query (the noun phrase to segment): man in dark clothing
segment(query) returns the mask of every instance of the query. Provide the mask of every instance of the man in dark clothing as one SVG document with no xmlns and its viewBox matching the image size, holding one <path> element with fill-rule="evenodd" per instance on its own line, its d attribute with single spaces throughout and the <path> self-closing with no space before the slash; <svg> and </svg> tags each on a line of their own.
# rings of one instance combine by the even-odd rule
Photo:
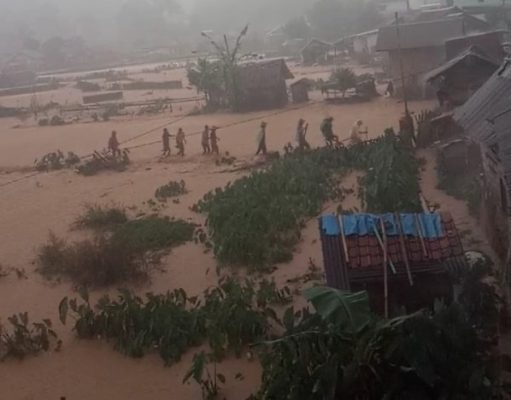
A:
<svg viewBox="0 0 511 400">
<path fill-rule="evenodd" d="M 219 154 L 218 141 L 219 140 L 217 136 L 216 132 L 218 128 L 216 126 L 212 126 L 214 127 L 211 127 L 210 134 L 211 152 L 218 155 Z"/>
<path fill-rule="evenodd" d="M 308 128 L 308 124 L 305 123 L 305 120 L 301 119 L 300 119 L 298 123 L 298 125 L 296 135 L 296 139 L 298 146 L 299 149 L 302 150 L 309 149 L 310 151 L 310 146 L 306 139 L 306 136 Z"/>
<path fill-rule="evenodd" d="M 261 128 L 257 137 L 258 148 L 256 154 L 257 156 L 261 153 L 264 155 L 268 154 L 267 153 L 266 140 L 266 129 L 267 123 L 263 121 L 261 124 Z"/>
<path fill-rule="evenodd" d="M 210 129 L 209 129 L 208 125 L 206 125 L 202 134 L 201 142 L 203 150 L 203 154 L 207 154 L 211 153 L 211 150 L 209 142 L 209 133 Z"/>
<path fill-rule="evenodd" d="M 184 157 L 186 139 L 185 138 L 185 134 L 182 128 L 179 128 L 178 132 L 176 136 L 176 146 L 178 149 L 178 155 Z"/>
<path fill-rule="evenodd" d="M 163 157 L 170 157 L 171 153 L 170 140 L 171 135 L 166 127 L 163 132 L 162 138 L 163 146 Z"/>
<path fill-rule="evenodd" d="M 116 131 L 112 131 L 111 137 L 109 138 L 108 145 L 108 149 L 112 154 L 114 157 L 122 155 L 121 154 L 120 145 L 117 138 L 117 134 Z"/>
<path fill-rule="evenodd" d="M 326 117 L 321 124 L 320 129 L 323 135 L 326 142 L 327 146 L 332 147 L 334 146 L 334 141 L 337 145 L 339 142 L 338 138 L 333 132 L 333 117 Z"/>
</svg>

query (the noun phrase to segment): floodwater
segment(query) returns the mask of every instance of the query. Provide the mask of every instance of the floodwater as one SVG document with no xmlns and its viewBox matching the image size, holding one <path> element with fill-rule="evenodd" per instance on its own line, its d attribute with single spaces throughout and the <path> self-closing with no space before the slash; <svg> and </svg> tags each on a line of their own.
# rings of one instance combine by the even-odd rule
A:
<svg viewBox="0 0 511 400">
<path fill-rule="evenodd" d="M 153 128 L 157 130 L 129 143 L 134 146 L 159 140 L 162 125 L 167 124 L 172 133 L 181 126 L 188 134 L 185 158 L 163 163 L 159 161 L 160 144 L 133 149 L 130 156 L 134 162 L 125 173 L 103 173 L 94 177 L 81 177 L 70 171 L 50 172 L 0 187 L 0 263 L 6 266 L 25 269 L 28 279 L 18 279 L 14 276 L 0 279 L 0 319 L 4 320 L 14 313 L 28 311 L 31 319 L 52 318 L 63 341 L 62 351 L 23 360 L 0 363 L 0 399 L 19 400 L 37 400 L 58 399 L 63 395 L 69 400 L 141 400 L 196 399 L 200 397 L 200 389 L 195 385 L 183 385 L 181 381 L 190 364 L 194 351 L 189 352 L 181 363 L 166 369 L 157 355 L 134 360 L 117 353 L 106 344 L 77 340 L 69 329 L 58 324 L 58 303 L 65 296 L 75 296 L 69 283 L 49 284 L 35 272 L 33 262 L 37 247 L 45 242 L 50 231 L 70 240 L 78 240 L 82 234 L 69 229 L 85 203 L 107 204 L 113 202 L 147 211 L 144 202 L 153 197 L 155 189 L 171 180 L 185 179 L 189 191 L 178 204 L 173 204 L 162 210 L 165 215 L 187 218 L 199 223 L 204 222 L 202 217 L 191 212 L 188 208 L 207 192 L 240 177 L 244 172 L 228 172 L 225 167 L 216 166 L 213 158 L 201 156 L 199 132 L 205 124 L 230 127 L 218 131 L 220 149 L 238 158 L 241 163 L 254 161 L 257 130 L 262 119 L 268 123 L 267 138 L 269 150 L 280 150 L 293 139 L 297 120 L 304 117 L 310 124 L 308 139 L 313 146 L 323 145 L 318 125 L 325 116 L 333 116 L 336 133 L 346 139 L 354 120 L 362 119 L 369 130 L 369 137 L 380 135 L 386 127 L 396 127 L 404 106 L 392 99 L 381 97 L 369 103 L 337 106 L 324 104 L 316 92 L 312 103 L 298 108 L 291 105 L 287 109 L 245 114 L 222 113 L 188 117 L 172 125 L 186 110 L 174 110 L 175 114 L 163 114 L 153 117 L 126 117 L 98 123 L 77 123 L 60 127 L 39 127 L 31 120 L 0 119 L 0 185 L 24 176 L 35 159 L 48 152 L 59 149 L 83 155 L 105 146 L 110 131 L 115 129 L 121 142 Z M 155 272 L 151 283 L 135 289 L 142 293 L 149 291 L 160 292 L 182 287 L 191 294 L 199 293 L 216 282 L 214 258 L 197 245 L 190 243 L 176 249 L 163 261 L 163 272 Z M 229 359 L 219 366 L 219 371 L 227 377 L 227 383 L 222 393 L 227 399 L 237 400 L 245 398 L 257 390 L 260 382 L 260 368 L 257 362 L 242 359 Z M 303 239 L 291 263 L 279 266 L 274 275 L 279 285 L 306 272 L 310 257 L 321 267 L 322 261 L 316 220 L 311 220 L 304 231 Z M 65 88 L 50 94 L 39 94 L 70 102 L 77 100 L 78 95 L 73 88 Z M 299 75 L 309 75 L 315 78 L 329 74 L 327 70 L 301 70 L 294 71 Z M 4 105 L 27 101 L 26 95 L 0 99 Z M 430 106 L 431 102 L 415 102 L 410 105 L 412 110 L 419 111 Z M 344 209 L 356 206 L 356 198 L 347 198 Z M 350 187 L 355 185 L 356 179 L 351 175 L 342 185 Z M 233 378 L 239 371 L 245 376 L 242 382 Z M 140 97 L 142 93 L 129 92 L 127 96 Z M 20 171 L 1 174 L 2 169 Z M 103 292 L 94 292 L 93 297 L 97 299 Z M 195 96 L 195 91 L 188 90 L 188 96 Z"/>
</svg>

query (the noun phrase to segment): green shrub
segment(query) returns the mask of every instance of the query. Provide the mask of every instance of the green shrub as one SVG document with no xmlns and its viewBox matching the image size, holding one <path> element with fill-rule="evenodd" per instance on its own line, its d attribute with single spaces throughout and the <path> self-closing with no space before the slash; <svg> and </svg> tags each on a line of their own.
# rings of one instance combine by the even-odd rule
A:
<svg viewBox="0 0 511 400">
<path fill-rule="evenodd" d="M 240 282 L 232 278 L 228 278 L 221 281 L 219 286 L 204 292 L 201 300 L 197 297 L 190 297 L 182 288 L 165 294 L 156 294 L 148 293 L 144 299 L 127 290 L 121 290 L 116 300 L 104 296 L 94 307 L 90 305 L 88 295 L 82 292 L 82 303 L 64 298 L 59 307 L 60 319 L 65 324 L 69 310 L 74 320 L 74 329 L 79 338 L 94 339 L 100 337 L 112 341 L 117 350 L 131 357 L 140 357 L 156 349 L 167 365 L 172 364 L 180 360 L 183 354 L 192 347 L 207 343 L 211 346 L 212 358 L 219 361 L 231 351 L 240 356 L 243 348 L 258 340 L 266 338 L 271 326 L 270 321 L 278 321 L 275 312 L 268 307 L 273 301 L 284 293 L 289 293 L 288 288 L 273 294 L 267 282 L 263 287 L 251 280 Z"/>
<path fill-rule="evenodd" d="M 438 188 L 442 190 L 449 195 L 459 200 L 462 200 L 466 202 L 471 215 L 478 217 L 481 209 L 482 193 L 481 184 L 476 174 L 453 174 L 440 164 L 437 171 L 438 175 Z"/>
<path fill-rule="evenodd" d="M 155 195 L 156 199 L 164 200 L 168 198 L 176 197 L 187 193 L 185 181 L 181 180 L 180 182 L 172 181 L 167 184 L 160 187 L 156 190 Z"/>
<path fill-rule="evenodd" d="M 69 278 L 75 285 L 87 287 L 104 287 L 129 281 L 138 281 L 147 279 L 149 266 L 143 254 L 128 244 L 118 240 L 114 241 L 102 235 L 98 235 L 93 239 L 69 244 L 50 233 L 49 242 L 41 247 L 37 256 L 38 272 L 50 280 L 65 277 Z"/>
<path fill-rule="evenodd" d="M 154 250 L 159 250 L 180 245 L 192 240 L 195 228 L 195 225 L 182 220 L 171 219 L 154 216 L 151 216 L 141 219 L 130 221 L 117 227 L 114 231 L 112 237 L 112 242 L 119 242 L 139 252 L 144 252 Z"/>
<path fill-rule="evenodd" d="M 36 355 L 42 352 L 46 352 L 60 347 L 60 342 L 55 332 L 52 328 L 52 322 L 46 319 L 41 322 L 30 324 L 27 312 L 11 316 L 7 319 L 11 328 L 10 330 L 5 326 L 0 324 L 0 362 L 10 358 L 15 358 L 20 360 L 29 355 Z"/>
<path fill-rule="evenodd" d="M 274 161 L 265 171 L 257 171 L 230 184 L 207 194 L 192 209 L 208 215 L 207 226 L 216 256 L 221 263 L 231 265 L 241 265 L 257 268 L 291 260 L 295 247 L 301 238 L 301 231 L 307 219 L 317 216 L 326 201 L 343 198 L 338 185 L 341 179 L 351 168 L 366 171 L 366 176 L 361 180 L 362 187 L 361 196 L 367 210 L 373 212 L 415 212 L 421 210 L 418 180 L 419 166 L 410 148 L 404 145 L 398 137 L 390 133 L 385 136 L 371 142 L 337 150 L 325 148 L 303 153 L 293 153 Z"/>
<path fill-rule="evenodd" d="M 106 229 L 128 222 L 128 218 L 124 209 L 118 206 L 110 205 L 112 206 L 104 207 L 96 204 L 94 205 L 86 205 L 84 214 L 77 218 L 75 225 L 81 228 Z"/>
</svg>

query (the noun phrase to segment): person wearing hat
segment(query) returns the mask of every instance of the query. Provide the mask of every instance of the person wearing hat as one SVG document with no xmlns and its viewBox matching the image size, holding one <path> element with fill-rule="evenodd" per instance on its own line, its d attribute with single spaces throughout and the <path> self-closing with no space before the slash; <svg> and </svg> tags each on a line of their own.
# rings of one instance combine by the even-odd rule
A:
<svg viewBox="0 0 511 400">
<path fill-rule="evenodd" d="M 332 147 L 333 147 L 334 143 L 339 143 L 338 137 L 333 133 L 333 122 L 334 118 L 332 117 L 326 117 L 322 122 L 320 128 L 326 142 L 327 146 Z"/>
<path fill-rule="evenodd" d="M 170 157 L 171 153 L 170 140 L 171 135 L 166 127 L 163 131 L 162 139 L 163 147 L 163 157 Z"/>
<path fill-rule="evenodd" d="M 257 156 L 261 153 L 264 155 L 268 154 L 267 153 L 266 140 L 266 129 L 267 123 L 263 121 L 261 124 L 261 128 L 257 137 L 258 148 L 256 154 Z"/>
<path fill-rule="evenodd" d="M 178 132 L 176 136 L 176 146 L 179 151 L 178 150 L 178 155 L 184 157 L 186 139 L 185 138 L 185 134 L 182 128 L 179 128 Z"/>
<path fill-rule="evenodd" d="M 307 129 L 308 131 L 308 125 L 304 119 L 300 118 L 298 122 L 298 125 L 296 135 L 296 140 L 298 145 L 298 149 L 302 150 L 306 149 L 310 150 L 310 146 L 306 139 Z"/>
<path fill-rule="evenodd" d="M 203 150 L 203 154 L 207 154 L 211 153 L 211 150 L 209 142 L 209 128 L 206 124 L 202 134 L 201 142 Z"/>
<path fill-rule="evenodd" d="M 218 127 L 214 126 L 210 128 L 210 138 L 211 148 L 211 152 L 218 155 L 219 154 L 218 141 L 219 140 L 216 133 Z"/>
<path fill-rule="evenodd" d="M 351 144 L 354 145 L 361 143 L 362 141 L 361 135 L 365 134 L 366 135 L 368 134 L 367 129 L 364 131 L 362 130 L 363 122 L 362 120 L 357 120 L 353 125 L 351 130 L 350 135 Z"/>
</svg>

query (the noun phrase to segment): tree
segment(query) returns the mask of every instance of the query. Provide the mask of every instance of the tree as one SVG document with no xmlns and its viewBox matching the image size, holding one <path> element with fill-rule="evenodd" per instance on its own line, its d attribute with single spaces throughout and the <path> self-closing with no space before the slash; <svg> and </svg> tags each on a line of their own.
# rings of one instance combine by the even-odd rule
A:
<svg viewBox="0 0 511 400">
<path fill-rule="evenodd" d="M 229 106 L 236 111 L 239 109 L 240 103 L 240 95 L 238 65 L 240 57 L 239 53 L 243 39 L 246 35 L 248 31 L 248 24 L 240 33 L 237 38 L 234 45 L 230 44 L 226 34 L 223 37 L 223 43 L 217 43 L 207 32 L 202 32 L 201 35 L 209 40 L 215 51 L 216 55 L 219 59 L 219 63 L 223 78 L 223 85 L 228 101 Z"/>
<path fill-rule="evenodd" d="M 355 74 L 351 69 L 347 68 L 343 68 L 333 72 L 331 76 L 330 81 L 336 84 L 336 86 L 339 90 L 343 92 L 343 97 L 345 96 L 345 92 L 349 89 L 355 87 L 357 82 L 357 78 Z"/>
<path fill-rule="evenodd" d="M 289 39 L 296 39 L 294 38 L 303 39 L 308 39 L 311 34 L 311 28 L 305 17 L 301 16 L 303 17 L 298 17 L 290 20 L 284 25 L 283 30 L 286 35 Z"/>
<path fill-rule="evenodd" d="M 204 93 L 207 106 L 210 110 L 218 107 L 224 105 L 225 100 L 224 95 L 225 91 L 223 87 L 223 79 L 221 69 L 218 62 L 211 62 L 206 59 L 199 59 L 196 66 L 188 69 L 186 74 L 191 85 L 195 86 L 200 93 Z"/>
</svg>

